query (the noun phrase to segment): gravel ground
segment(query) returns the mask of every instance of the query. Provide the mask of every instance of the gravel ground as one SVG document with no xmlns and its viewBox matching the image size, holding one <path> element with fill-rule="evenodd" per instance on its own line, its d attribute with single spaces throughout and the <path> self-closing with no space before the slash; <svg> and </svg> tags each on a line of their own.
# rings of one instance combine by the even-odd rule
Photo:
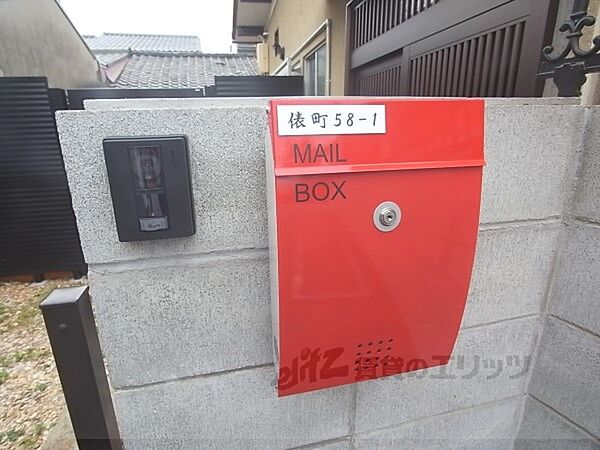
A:
<svg viewBox="0 0 600 450">
<path fill-rule="evenodd" d="M 0 282 L 0 450 L 11 449 L 32 449 L 39 448 L 48 432 L 56 422 L 58 414 L 64 407 L 64 399 L 42 317 L 38 305 L 54 288 L 79 285 L 85 283 L 86 279 L 64 280 L 48 280 L 40 283 Z"/>
</svg>

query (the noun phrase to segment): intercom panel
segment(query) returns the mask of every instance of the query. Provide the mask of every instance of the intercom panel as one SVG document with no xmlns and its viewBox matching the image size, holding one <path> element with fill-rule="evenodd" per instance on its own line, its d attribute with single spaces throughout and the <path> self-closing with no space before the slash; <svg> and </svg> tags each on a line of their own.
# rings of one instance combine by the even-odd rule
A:
<svg viewBox="0 0 600 450">
<path fill-rule="evenodd" d="M 164 136 L 162 137 L 118 137 L 104 139 L 103 144 L 118 236 L 121 242 L 184 237 L 193 235 L 195 231 L 187 143 L 185 136 Z"/>
</svg>

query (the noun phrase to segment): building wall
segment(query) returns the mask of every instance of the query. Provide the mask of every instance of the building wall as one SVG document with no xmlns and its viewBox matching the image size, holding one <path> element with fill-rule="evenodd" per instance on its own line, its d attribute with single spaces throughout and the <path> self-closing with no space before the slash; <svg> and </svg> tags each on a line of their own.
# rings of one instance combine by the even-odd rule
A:
<svg viewBox="0 0 600 450">
<path fill-rule="evenodd" d="M 345 57 L 345 2 L 334 0 L 277 0 L 271 17 L 265 28 L 269 34 L 268 40 L 269 46 L 269 66 L 270 74 L 274 74 L 279 66 L 285 61 L 275 55 L 272 46 L 274 42 L 275 31 L 279 30 L 279 42 L 285 49 L 285 57 L 290 58 L 323 23 L 328 17 L 331 21 L 331 95 L 344 95 Z M 302 69 L 302 58 L 313 51 L 326 41 L 324 30 L 291 61 L 291 67 Z"/>
<path fill-rule="evenodd" d="M 530 395 L 525 414 L 525 418 L 519 433 L 518 448 L 548 448 L 551 440 L 570 440 L 584 448 L 600 448 L 600 416 L 597 409 L 600 404 L 600 385 L 598 378 L 600 371 L 600 303 L 597 298 L 600 287 L 600 201 L 598 195 L 600 188 L 600 155 L 597 150 L 600 140 L 600 107 L 587 109 L 585 121 L 587 125 L 582 146 L 576 186 L 565 218 L 566 226 L 562 233 L 560 248 L 548 302 L 544 316 L 544 328 L 536 364 L 528 390 Z"/>
<path fill-rule="evenodd" d="M 1 0 L 0 5 L 0 76 L 46 76 L 50 87 L 65 88 L 92 87 L 100 84 L 98 63 L 55 0 Z"/>
<path fill-rule="evenodd" d="M 587 81 L 584 85 L 582 91 L 582 105 L 587 106 L 600 104 L 600 73 L 594 73 L 588 75 Z M 600 0 L 591 0 L 589 10 L 597 19 L 594 29 L 587 34 L 587 44 L 589 45 L 591 38 L 600 35 Z M 588 46 L 583 48 L 589 48 Z"/>
<path fill-rule="evenodd" d="M 279 29 L 280 43 L 286 50 L 286 57 L 290 57 L 323 22 L 327 18 L 332 19 L 331 32 L 331 95 L 344 95 L 346 60 L 345 2 L 330 0 L 278 0 L 266 28 L 269 33 L 269 68 L 270 74 L 274 74 L 284 61 L 274 54 L 273 47 L 275 30 Z M 554 34 L 553 41 L 557 48 L 562 48 L 565 41 L 565 34 L 558 31 L 561 24 L 568 19 L 573 7 L 574 0 L 560 0 Z M 588 75 L 588 82 L 584 89 L 585 104 L 597 104 L 600 98 L 599 75 Z M 292 67 L 302 69 L 302 58 L 316 49 L 325 40 L 325 32 L 318 35 L 292 62 Z M 582 45 L 586 48 L 591 45 L 591 39 L 599 33 L 600 21 L 595 31 L 593 27 L 585 27 Z M 551 80 L 546 80 L 543 96 L 550 97 L 557 96 L 557 89 Z M 590 0 L 589 12 L 593 15 L 600 17 L 600 0 Z"/>
<path fill-rule="evenodd" d="M 563 217 L 573 186 L 583 132 L 584 108 L 556 100 L 493 100 L 486 103 L 486 155 L 481 222 L 474 273 L 465 314 L 451 363 L 445 369 L 435 368 L 404 375 L 282 398 L 276 395 L 271 339 L 264 155 L 269 149 L 265 100 L 234 100 L 197 99 L 193 103 L 174 100 L 145 101 L 142 109 L 126 109 L 126 102 L 94 102 L 95 110 L 58 112 L 57 117 L 65 163 L 84 254 L 89 265 L 90 292 L 120 427 L 127 448 L 285 448 L 310 445 L 328 449 L 436 446 L 440 448 L 512 448 L 525 408 L 540 406 L 527 395 L 527 384 L 548 388 L 565 381 L 540 378 L 533 366 L 538 342 L 578 334 L 585 346 L 571 357 L 574 370 L 581 369 L 586 383 L 596 363 L 585 359 L 599 348 L 591 342 L 597 338 L 554 318 L 541 337 L 546 318 L 543 314 L 565 227 Z M 195 236 L 180 239 L 118 243 L 101 143 L 108 136 L 159 134 L 188 135 L 197 229 Z M 592 295 L 594 283 L 563 287 L 573 300 Z M 592 219 L 585 208 L 597 211 L 597 198 L 591 197 L 577 207 L 583 218 Z M 589 388 L 585 405 L 598 404 L 595 388 Z M 596 225 L 579 220 L 584 239 Z M 591 175 L 585 189 L 594 190 L 598 180 Z M 597 157 L 589 161 L 592 173 L 597 173 Z M 569 389 L 582 394 L 587 390 L 577 385 Z M 581 237 L 574 239 L 575 250 L 583 245 Z M 595 257 L 586 250 L 578 258 Z M 561 335 L 546 331 L 553 325 Z M 583 304 L 595 312 L 592 301 Z M 591 412 L 587 420 L 598 420 Z"/>
</svg>

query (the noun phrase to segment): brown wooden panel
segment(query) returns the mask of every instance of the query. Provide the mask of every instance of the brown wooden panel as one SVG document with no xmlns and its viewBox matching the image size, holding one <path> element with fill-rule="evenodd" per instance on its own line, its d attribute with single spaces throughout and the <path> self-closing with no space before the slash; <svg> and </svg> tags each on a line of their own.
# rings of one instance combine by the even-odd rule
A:
<svg viewBox="0 0 600 450">
<path fill-rule="evenodd" d="M 476 68 L 474 63 L 478 50 L 479 39 L 471 39 L 470 44 L 469 58 L 467 64 L 467 74 L 465 82 L 464 96 L 473 96 L 473 88 L 472 90 L 473 85 L 474 75 Z"/>
<path fill-rule="evenodd" d="M 401 66 L 397 66 L 367 75 L 359 79 L 358 84 L 358 95 L 365 96 L 395 96 L 399 95 Z"/>
<path fill-rule="evenodd" d="M 516 76 L 518 68 L 518 63 L 520 59 L 520 50 L 523 37 L 524 22 L 520 22 L 515 25 L 515 35 L 513 40 L 508 71 L 507 82 L 505 91 L 503 95 L 508 97 L 514 95 L 516 84 Z"/>
<path fill-rule="evenodd" d="M 478 96 L 481 83 L 483 68 L 483 64 L 481 64 L 483 57 L 487 40 L 486 36 L 482 35 L 477 38 L 477 47 L 478 49 L 476 57 L 477 64 L 474 63 L 474 79 L 470 94 L 472 96 Z"/>
<path fill-rule="evenodd" d="M 372 34 L 360 47 L 353 49 L 350 56 L 350 66 L 354 68 L 383 57 L 401 48 L 449 29 L 462 28 L 462 24 L 494 10 L 500 10 L 503 20 L 493 16 L 491 21 L 497 24 L 506 23 L 529 14 L 529 2 L 539 1 L 543 3 L 551 0 L 443 0 L 420 13 L 414 15 L 416 0 L 406 0 L 406 17 L 401 23 L 386 32 L 379 35 Z M 371 9 L 367 14 L 367 22 L 375 23 L 376 21 L 372 6 L 375 0 L 364 0 Z M 352 14 L 354 3 L 351 3 L 349 13 Z M 490 20 L 486 19 L 485 22 L 489 25 Z M 474 32 L 482 32 L 480 28 Z M 367 27 L 373 29 L 372 25 Z"/>
<path fill-rule="evenodd" d="M 482 72 L 481 83 L 479 86 L 479 96 L 486 96 L 490 69 L 491 63 L 491 53 L 493 46 L 493 33 L 485 35 L 485 48 L 482 62 Z"/>
<path fill-rule="evenodd" d="M 487 96 L 495 96 L 496 82 L 498 75 L 498 68 L 502 44 L 502 30 L 496 30 L 494 33 L 494 42 L 491 62 L 488 80 Z"/>
<path fill-rule="evenodd" d="M 462 45 L 458 44 L 456 47 L 456 53 L 454 67 L 454 72 L 452 76 L 452 89 L 450 93 L 451 96 L 458 96 L 458 82 L 460 74 L 461 68 L 462 49 Z"/>
<path fill-rule="evenodd" d="M 423 12 L 432 6 L 440 2 L 441 0 L 364 0 L 350 4 L 350 12 L 354 18 L 355 32 L 358 37 L 351 40 L 354 49 L 359 47 L 378 37 L 404 22 Z"/>
<path fill-rule="evenodd" d="M 512 49 L 512 42 L 513 30 L 514 26 L 508 26 L 504 31 L 504 45 L 502 46 L 502 50 L 500 62 L 499 73 L 497 84 L 496 95 L 499 96 L 503 96 L 505 91 L 505 86 L 508 75 L 507 65 L 508 63 L 509 53 Z"/>
<path fill-rule="evenodd" d="M 446 49 L 442 49 L 443 63 L 441 68 L 440 79 L 440 89 L 439 96 L 446 96 L 447 77 L 445 75 L 448 69 L 448 63 L 450 51 L 447 47 Z"/>
<path fill-rule="evenodd" d="M 440 61 L 441 57 L 441 52 L 432 52 L 432 58 L 433 62 L 431 75 L 430 76 L 431 79 L 429 92 L 429 96 L 437 96 L 435 88 L 437 80 L 437 78 L 442 74 L 438 75 L 438 65 Z"/>
<path fill-rule="evenodd" d="M 522 36 L 523 22 L 517 22 L 488 32 L 447 46 L 410 59 L 410 67 L 407 72 L 411 78 L 409 83 L 410 95 L 421 96 L 513 96 L 515 83 L 515 62 L 518 58 L 518 50 L 522 44 Z M 400 90 L 401 82 L 400 59 L 396 58 L 394 63 L 387 64 L 379 62 L 380 66 L 362 77 L 369 87 L 363 84 L 357 95 L 403 95 Z"/>
<path fill-rule="evenodd" d="M 535 96 L 540 94 L 536 76 L 541 48 L 536 47 L 547 38 L 547 30 L 555 21 L 554 9 L 558 0 L 364 0 L 349 4 L 349 14 L 357 14 L 359 18 L 353 21 L 358 38 L 354 36 L 350 41 L 355 48 L 350 51 L 351 85 L 357 88 L 350 94 L 387 95 L 474 96 Z M 399 52 L 405 54 L 405 61 L 400 61 L 396 56 Z M 527 56 L 534 61 L 523 63 Z"/>
</svg>

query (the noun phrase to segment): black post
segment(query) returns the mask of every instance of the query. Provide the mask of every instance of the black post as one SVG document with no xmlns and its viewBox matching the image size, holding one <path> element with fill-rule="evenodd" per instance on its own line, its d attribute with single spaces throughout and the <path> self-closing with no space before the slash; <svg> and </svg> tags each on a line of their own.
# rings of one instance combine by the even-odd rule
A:
<svg viewBox="0 0 600 450">
<path fill-rule="evenodd" d="M 581 14 L 581 17 L 587 15 L 588 8 L 589 4 L 589 0 L 575 0 L 574 3 L 572 11 L 573 11 L 573 14 Z"/>
<path fill-rule="evenodd" d="M 119 434 L 115 415 L 94 320 L 87 286 L 82 286 L 54 290 L 40 305 L 54 356 L 74 431 L 80 450 L 123 450 Z"/>
</svg>

